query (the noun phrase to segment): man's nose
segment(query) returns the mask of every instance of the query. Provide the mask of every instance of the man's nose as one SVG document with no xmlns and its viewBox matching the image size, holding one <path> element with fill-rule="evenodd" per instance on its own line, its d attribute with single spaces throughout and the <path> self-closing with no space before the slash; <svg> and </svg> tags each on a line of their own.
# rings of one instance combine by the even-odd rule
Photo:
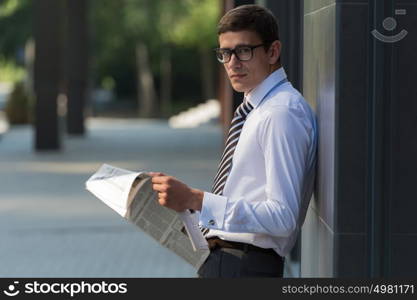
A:
<svg viewBox="0 0 417 300">
<path fill-rule="evenodd" d="M 241 62 L 237 57 L 236 53 L 232 53 L 230 59 L 229 63 L 228 61 L 229 66 L 240 66 L 241 64 Z"/>
</svg>

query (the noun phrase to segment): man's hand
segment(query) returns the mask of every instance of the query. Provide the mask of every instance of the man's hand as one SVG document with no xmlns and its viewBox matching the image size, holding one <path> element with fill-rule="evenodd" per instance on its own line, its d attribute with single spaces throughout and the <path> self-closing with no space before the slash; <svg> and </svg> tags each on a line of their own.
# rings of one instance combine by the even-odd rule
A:
<svg viewBox="0 0 417 300">
<path fill-rule="evenodd" d="M 197 210 L 201 210 L 204 193 L 203 191 L 191 188 L 175 178 L 171 176 L 166 175 L 162 173 L 154 172 L 147 173 L 152 177 L 153 189 L 158 192 L 158 200 L 160 205 L 164 206 L 179 212 L 183 211 L 187 209 Z"/>
</svg>

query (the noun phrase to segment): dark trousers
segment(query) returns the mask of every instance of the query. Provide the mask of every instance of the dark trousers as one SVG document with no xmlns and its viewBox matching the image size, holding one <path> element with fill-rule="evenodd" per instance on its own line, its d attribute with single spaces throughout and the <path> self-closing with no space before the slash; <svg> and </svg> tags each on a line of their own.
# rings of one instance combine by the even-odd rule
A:
<svg viewBox="0 0 417 300">
<path fill-rule="evenodd" d="M 284 264 L 284 259 L 279 254 L 259 252 L 253 250 L 245 251 L 239 249 L 223 248 L 216 248 L 213 249 L 203 265 L 197 271 L 199 278 L 236 278 L 271 277 L 282 277 Z"/>
</svg>

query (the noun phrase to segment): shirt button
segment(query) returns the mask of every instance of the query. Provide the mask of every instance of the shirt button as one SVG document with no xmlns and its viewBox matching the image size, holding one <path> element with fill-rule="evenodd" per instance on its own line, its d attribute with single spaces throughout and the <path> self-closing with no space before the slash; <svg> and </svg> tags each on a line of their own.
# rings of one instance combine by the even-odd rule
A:
<svg viewBox="0 0 417 300">
<path fill-rule="evenodd" d="M 212 226 L 215 225 L 215 221 L 213 220 L 209 220 L 208 224 Z"/>
</svg>

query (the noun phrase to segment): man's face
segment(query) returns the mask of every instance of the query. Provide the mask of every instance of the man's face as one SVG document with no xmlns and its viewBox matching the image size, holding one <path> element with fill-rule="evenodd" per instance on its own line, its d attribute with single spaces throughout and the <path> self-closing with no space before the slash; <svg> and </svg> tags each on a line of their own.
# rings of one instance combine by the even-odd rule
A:
<svg viewBox="0 0 417 300">
<path fill-rule="evenodd" d="M 238 60 L 235 54 L 232 54 L 230 61 L 224 64 L 225 69 L 230 80 L 232 87 L 238 92 L 248 92 L 261 83 L 273 70 L 272 66 L 277 60 L 276 54 L 270 51 L 266 52 L 264 46 L 253 49 L 253 55 L 251 59 L 247 61 L 242 61 Z M 252 31 L 243 31 L 231 32 L 232 31 L 219 34 L 219 44 L 220 48 L 235 49 L 236 46 L 255 46 L 263 43 L 262 41 L 256 33 Z"/>
</svg>

